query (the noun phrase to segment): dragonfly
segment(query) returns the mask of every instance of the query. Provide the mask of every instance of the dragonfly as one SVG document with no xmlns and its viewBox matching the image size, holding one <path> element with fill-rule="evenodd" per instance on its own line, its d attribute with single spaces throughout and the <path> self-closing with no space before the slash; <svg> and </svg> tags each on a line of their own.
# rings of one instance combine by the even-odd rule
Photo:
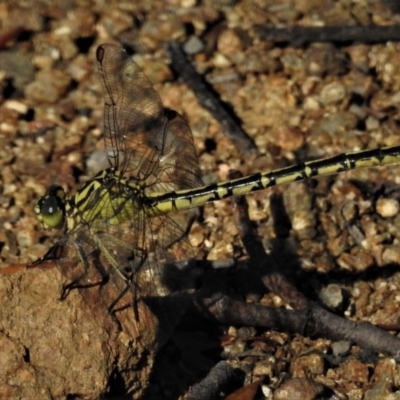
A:
<svg viewBox="0 0 400 400">
<path fill-rule="evenodd" d="M 355 169 L 400 163 L 400 146 L 345 153 L 329 158 L 310 161 L 276 170 L 256 173 L 248 176 L 204 186 L 191 130 L 185 119 L 176 112 L 164 109 L 161 99 L 146 76 L 123 47 L 112 44 L 103 44 L 98 47 L 96 54 L 98 66 L 105 93 L 104 118 L 104 144 L 109 166 L 90 179 L 73 195 L 67 196 L 61 186 L 51 185 L 37 203 L 35 212 L 44 229 L 52 228 L 63 229 L 63 235 L 45 256 L 33 262 L 32 267 L 47 261 L 63 261 L 73 252 L 76 264 L 83 265 L 79 273 L 71 275 L 76 283 L 85 276 L 93 259 L 99 259 L 106 266 L 104 274 L 115 276 L 133 290 L 134 304 L 147 296 L 162 297 L 168 294 L 157 282 L 170 263 L 194 257 L 193 250 L 188 240 L 184 224 L 178 217 L 180 213 L 210 202 L 234 196 L 240 196 L 277 185 L 285 184 L 321 175 L 334 174 Z M 73 249 L 64 256 L 64 248 Z"/>
</svg>

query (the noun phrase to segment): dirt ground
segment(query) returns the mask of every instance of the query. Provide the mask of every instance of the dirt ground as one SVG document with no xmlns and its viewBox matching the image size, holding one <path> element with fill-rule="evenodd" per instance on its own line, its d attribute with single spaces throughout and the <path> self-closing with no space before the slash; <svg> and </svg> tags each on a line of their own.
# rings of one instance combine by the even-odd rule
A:
<svg viewBox="0 0 400 400">
<path fill-rule="evenodd" d="M 118 325 L 106 307 L 118 285 L 113 278 L 102 288 L 72 290 L 62 302 L 59 298 L 68 279 L 61 268 L 18 268 L 44 255 L 58 237 L 56 232 L 44 231 L 35 217 L 34 204 L 51 184 L 58 183 L 71 194 L 98 171 L 103 145 L 103 94 L 96 63 L 96 48 L 103 43 L 123 43 L 134 51 L 134 59 L 157 89 L 165 106 L 182 114 L 191 127 L 205 184 L 226 180 L 230 169 L 236 169 L 245 175 L 353 151 L 400 145 L 400 46 L 395 40 L 372 44 L 366 37 L 336 43 L 318 42 L 276 43 L 262 39 L 259 26 L 279 27 L 388 26 L 400 23 L 397 2 L 370 0 L 299 0 L 197 1 L 193 0 L 147 1 L 39 1 L 0 1 L 0 258 L 4 271 L 0 277 L 0 399 L 45 399 L 174 399 L 183 398 L 191 386 L 201 381 L 219 361 L 225 360 L 235 369 L 236 383 L 219 398 L 241 388 L 256 388 L 255 392 L 235 393 L 238 399 L 400 399 L 399 355 L 378 353 L 375 348 L 359 346 L 347 337 L 336 340 L 237 324 L 225 325 L 203 319 L 187 321 L 160 341 L 157 351 L 147 346 L 136 329 L 132 309 L 124 310 Z M 347 172 L 271 188 L 247 196 L 250 217 L 268 252 L 300 293 L 348 321 L 369 322 L 397 336 L 400 325 L 400 190 L 400 166 L 394 165 Z M 231 200 L 223 200 L 202 206 L 189 232 L 189 239 L 198 259 L 247 261 Z M 165 43 L 174 40 L 181 44 L 190 62 L 227 106 L 255 145 L 256 151 L 247 150 L 229 138 L 220 123 L 198 101 L 195 94 L 172 67 Z M 265 290 L 258 296 L 242 295 L 237 265 L 215 270 L 214 282 L 224 282 L 224 290 L 234 298 L 282 310 L 292 310 L 282 295 Z M 156 320 L 149 318 L 148 336 L 158 335 Z M 274 211 L 278 202 L 282 210 Z"/>
</svg>

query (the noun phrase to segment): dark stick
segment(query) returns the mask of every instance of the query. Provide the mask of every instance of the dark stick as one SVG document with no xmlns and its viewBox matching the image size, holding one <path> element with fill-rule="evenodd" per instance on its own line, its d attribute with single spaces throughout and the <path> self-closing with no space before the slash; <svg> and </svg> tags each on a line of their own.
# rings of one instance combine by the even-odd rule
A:
<svg viewBox="0 0 400 400">
<path fill-rule="evenodd" d="M 397 337 L 386 332 L 368 322 L 357 322 L 349 321 L 341 317 L 331 313 L 320 307 L 314 306 L 308 322 L 309 329 L 308 332 L 310 336 L 317 337 L 325 337 L 336 341 L 343 340 L 355 343 L 362 348 L 372 350 L 379 353 L 383 353 L 393 357 L 398 363 L 400 360 L 400 341 Z"/>
<path fill-rule="evenodd" d="M 268 329 L 293 333 L 304 334 L 307 329 L 307 325 L 309 310 L 305 309 L 295 311 L 282 308 L 267 307 L 252 303 L 247 303 L 229 298 L 228 296 L 217 294 L 209 298 L 204 298 L 196 302 L 197 307 L 205 308 L 211 317 L 220 323 L 225 325 L 229 324 L 238 326 L 242 325 L 249 326 L 259 326 Z"/>
<path fill-rule="evenodd" d="M 185 397 L 185 400 L 211 400 L 215 398 L 228 387 L 229 383 L 234 379 L 234 370 L 226 361 L 221 361 L 214 367 L 203 381 L 193 386 Z"/>
<path fill-rule="evenodd" d="M 256 31 L 261 39 L 278 43 L 281 42 L 288 42 L 292 44 L 300 45 L 305 43 L 316 42 L 349 42 L 372 43 L 379 43 L 389 41 L 400 41 L 400 25 L 384 26 L 379 26 L 369 25 L 367 26 L 335 26 L 313 27 L 306 27 L 296 26 L 289 28 L 280 28 L 259 26 Z"/>
<path fill-rule="evenodd" d="M 239 122 L 231 113 L 226 104 L 222 103 L 218 96 L 209 85 L 208 86 L 187 59 L 183 51 L 177 42 L 172 41 L 167 44 L 167 50 L 170 56 L 173 70 L 180 76 L 195 94 L 200 104 L 212 114 L 217 121 L 219 121 L 228 137 L 235 143 L 239 150 L 246 154 L 257 151 L 257 148 L 253 141 L 241 127 Z"/>
<path fill-rule="evenodd" d="M 400 339 L 378 328 L 367 322 L 353 322 L 333 314 L 312 303 L 309 307 L 296 310 L 289 310 L 282 308 L 267 307 L 251 303 L 246 303 L 231 299 L 227 296 L 217 295 L 212 297 L 196 301 L 196 306 L 202 310 L 206 309 L 210 316 L 222 324 L 253 326 L 263 327 L 267 329 L 299 334 L 305 336 L 317 338 L 323 337 L 337 341 L 342 340 L 354 343 L 363 348 L 386 354 L 400 361 Z"/>
</svg>

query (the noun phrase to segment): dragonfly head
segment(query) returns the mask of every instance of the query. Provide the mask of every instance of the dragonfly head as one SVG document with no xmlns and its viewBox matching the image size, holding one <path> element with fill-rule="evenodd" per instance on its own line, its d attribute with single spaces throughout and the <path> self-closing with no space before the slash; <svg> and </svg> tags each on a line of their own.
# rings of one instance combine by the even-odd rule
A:
<svg viewBox="0 0 400 400">
<path fill-rule="evenodd" d="M 34 210 L 36 214 L 44 229 L 53 228 L 60 228 L 64 222 L 65 216 L 65 193 L 62 187 L 54 185 L 48 188 L 44 196 L 40 198 L 36 205 Z"/>
</svg>

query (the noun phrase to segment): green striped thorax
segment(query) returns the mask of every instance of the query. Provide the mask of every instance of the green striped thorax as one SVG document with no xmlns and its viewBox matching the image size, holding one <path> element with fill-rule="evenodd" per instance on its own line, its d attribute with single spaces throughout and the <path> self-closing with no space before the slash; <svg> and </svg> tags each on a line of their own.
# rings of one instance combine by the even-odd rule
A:
<svg viewBox="0 0 400 400">
<path fill-rule="evenodd" d="M 55 185 L 51 186 L 46 192 L 44 196 L 40 198 L 35 207 L 35 212 L 44 229 L 54 228 L 59 229 L 63 227 L 66 221 L 67 231 L 72 230 L 77 224 L 88 224 L 92 225 L 96 221 L 106 221 L 110 225 L 118 225 L 133 217 L 134 213 L 139 211 L 139 205 L 140 199 L 144 199 L 144 189 L 139 180 L 133 179 L 127 180 L 122 177 L 122 173 L 114 168 L 109 168 L 100 172 L 94 177 L 85 183 L 73 196 L 66 198 L 65 192 L 62 187 Z M 145 207 L 144 203 L 141 207 Z"/>
</svg>

